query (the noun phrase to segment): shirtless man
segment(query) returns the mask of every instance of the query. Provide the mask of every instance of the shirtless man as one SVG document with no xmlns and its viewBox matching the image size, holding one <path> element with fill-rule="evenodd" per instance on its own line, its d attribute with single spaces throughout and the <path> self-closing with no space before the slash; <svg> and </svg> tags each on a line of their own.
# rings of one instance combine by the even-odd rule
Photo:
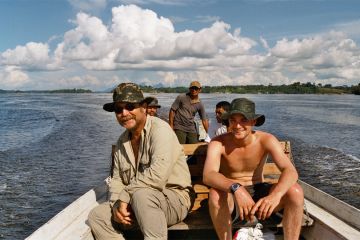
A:
<svg viewBox="0 0 360 240">
<path fill-rule="evenodd" d="M 237 204 L 240 220 L 254 220 L 256 216 L 260 221 L 268 218 L 274 212 L 284 209 L 283 223 L 285 239 L 299 239 L 302 218 L 304 197 L 301 187 L 297 184 L 298 174 L 292 163 L 284 153 L 280 142 L 272 135 L 265 132 L 253 130 L 253 126 L 261 126 L 265 121 L 265 116 L 255 114 L 255 103 L 245 98 L 237 98 L 232 101 L 229 112 L 225 116 L 229 121 L 231 132 L 215 137 L 209 144 L 203 174 L 203 182 L 211 188 L 209 195 L 209 210 L 213 224 L 219 239 L 230 240 L 232 236 L 232 224 L 231 215 Z M 273 160 L 281 171 L 281 175 L 277 184 L 270 184 L 264 183 L 263 168 L 268 155 L 271 155 Z"/>
</svg>

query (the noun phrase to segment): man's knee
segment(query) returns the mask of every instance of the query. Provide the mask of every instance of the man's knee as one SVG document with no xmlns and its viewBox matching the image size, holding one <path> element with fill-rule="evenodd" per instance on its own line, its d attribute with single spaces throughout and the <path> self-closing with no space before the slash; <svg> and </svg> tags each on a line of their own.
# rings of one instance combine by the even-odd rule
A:
<svg viewBox="0 0 360 240">
<path fill-rule="evenodd" d="M 209 202 L 209 206 L 215 208 L 220 208 L 227 200 L 227 193 L 224 192 L 213 188 L 212 187 L 209 191 L 209 196 L 208 200 Z"/>
<path fill-rule="evenodd" d="M 286 203 L 294 205 L 301 206 L 302 207 L 304 203 L 304 194 L 302 189 L 300 185 L 296 183 L 291 187 L 290 188 L 287 192 L 285 196 L 285 203 Z"/>
<path fill-rule="evenodd" d="M 89 224 L 91 228 L 96 228 L 97 225 L 99 225 L 102 218 L 104 207 L 101 205 L 99 205 L 91 210 L 88 217 Z"/>
<path fill-rule="evenodd" d="M 136 207 L 139 211 L 141 211 L 148 208 L 149 207 L 154 207 L 159 206 L 159 202 L 160 200 L 158 195 L 158 191 L 154 190 L 155 189 L 144 188 L 136 191 L 132 196 L 131 201 L 130 203 L 132 207 Z"/>
<path fill-rule="evenodd" d="M 88 216 L 88 221 L 91 228 L 92 228 L 96 225 L 98 224 L 99 216 L 99 206 L 96 207 L 90 211 L 89 215 Z"/>
</svg>

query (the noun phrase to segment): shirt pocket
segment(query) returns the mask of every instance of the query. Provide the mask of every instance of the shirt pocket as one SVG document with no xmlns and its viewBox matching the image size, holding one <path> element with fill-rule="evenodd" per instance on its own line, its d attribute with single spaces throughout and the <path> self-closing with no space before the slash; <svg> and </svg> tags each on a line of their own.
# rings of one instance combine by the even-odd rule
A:
<svg viewBox="0 0 360 240">
<path fill-rule="evenodd" d="M 132 175 L 131 177 L 131 171 L 132 167 L 129 161 L 126 159 L 122 157 L 119 160 L 119 174 L 122 181 L 124 185 L 129 185 Z"/>
<path fill-rule="evenodd" d="M 150 167 L 151 162 L 148 154 L 144 154 L 140 159 L 139 164 L 139 172 L 143 172 L 148 168 Z"/>
</svg>

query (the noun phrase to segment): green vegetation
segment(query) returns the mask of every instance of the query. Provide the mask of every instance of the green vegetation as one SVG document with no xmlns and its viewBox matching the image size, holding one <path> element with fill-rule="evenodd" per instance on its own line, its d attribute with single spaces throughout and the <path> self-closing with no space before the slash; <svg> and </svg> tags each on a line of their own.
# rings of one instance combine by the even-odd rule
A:
<svg viewBox="0 0 360 240">
<path fill-rule="evenodd" d="M 47 91 L 50 93 L 92 93 L 92 91 L 91 90 L 83 89 L 79 89 L 73 88 L 75 89 L 63 89 L 55 90 Z"/>
<path fill-rule="evenodd" d="M 233 85 L 217 86 L 203 86 L 202 93 L 227 93 L 250 94 L 319 94 L 351 94 L 360 95 L 360 84 L 351 86 L 332 86 L 331 84 L 321 85 L 323 84 L 305 83 L 296 82 L 289 85 L 274 85 L 270 84 L 266 86 L 264 85 L 251 85 L 237 86 Z M 0 93 L 61 93 L 92 93 L 92 90 L 83 89 L 79 89 L 73 88 L 75 89 L 44 90 L 33 90 L 29 91 L 9 90 L 4 90 L 0 89 Z M 150 93 L 162 92 L 163 93 L 184 93 L 188 91 L 188 87 L 157 87 L 141 85 L 141 89 L 145 92 Z"/>
<path fill-rule="evenodd" d="M 360 95 L 360 84 L 352 86 L 333 86 L 329 84 L 324 85 L 320 84 L 316 85 L 310 82 L 306 83 L 295 82 L 295 83 L 288 85 L 256 85 L 234 86 L 229 85 L 223 86 L 203 86 L 202 93 L 228 93 L 251 94 L 313 94 L 353 94 Z M 141 89 L 145 92 L 149 92 L 180 93 L 184 93 L 188 91 L 188 87 L 163 87 L 141 86 Z"/>
</svg>

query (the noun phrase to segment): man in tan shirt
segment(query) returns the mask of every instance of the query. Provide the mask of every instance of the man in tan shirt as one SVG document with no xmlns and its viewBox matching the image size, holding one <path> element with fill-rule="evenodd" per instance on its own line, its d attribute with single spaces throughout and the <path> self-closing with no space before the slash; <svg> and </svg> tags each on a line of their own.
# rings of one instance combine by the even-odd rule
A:
<svg viewBox="0 0 360 240">
<path fill-rule="evenodd" d="M 167 239 L 167 226 L 175 224 L 183 220 L 187 215 L 193 201 L 190 173 L 182 147 L 179 143 L 175 134 L 168 124 L 159 118 L 147 115 L 146 110 L 147 105 L 152 99 L 143 97 L 143 93 L 137 85 L 132 83 L 122 83 L 113 92 L 113 102 L 103 105 L 104 110 L 115 113 L 116 118 L 121 126 L 125 128 L 118 140 L 114 157 L 114 167 L 112 171 L 112 178 L 110 184 L 110 200 L 94 208 L 89 215 L 89 224 L 94 234 L 97 239 L 124 239 L 123 233 L 128 229 L 138 226 L 144 235 L 144 239 Z"/>
<path fill-rule="evenodd" d="M 237 208 L 240 220 L 254 220 L 255 216 L 260 220 L 266 219 L 274 212 L 284 209 L 283 225 L 285 239 L 299 239 L 302 218 L 304 198 L 302 189 L 297 183 L 298 175 L 296 169 L 283 151 L 280 142 L 272 135 L 265 132 L 253 130 L 253 126 L 261 126 L 265 121 L 265 116 L 255 114 L 255 103 L 245 98 L 238 98 L 231 101 L 230 110 L 225 116 L 229 121 L 231 132 L 213 138 L 208 147 L 207 156 L 203 173 L 203 182 L 211 187 L 209 195 L 209 207 L 211 218 L 219 239 L 232 240 L 232 226 L 231 215 Z M 281 171 L 281 175 L 277 184 L 264 183 L 263 168 L 268 155 L 271 155 L 272 159 Z"/>
</svg>

